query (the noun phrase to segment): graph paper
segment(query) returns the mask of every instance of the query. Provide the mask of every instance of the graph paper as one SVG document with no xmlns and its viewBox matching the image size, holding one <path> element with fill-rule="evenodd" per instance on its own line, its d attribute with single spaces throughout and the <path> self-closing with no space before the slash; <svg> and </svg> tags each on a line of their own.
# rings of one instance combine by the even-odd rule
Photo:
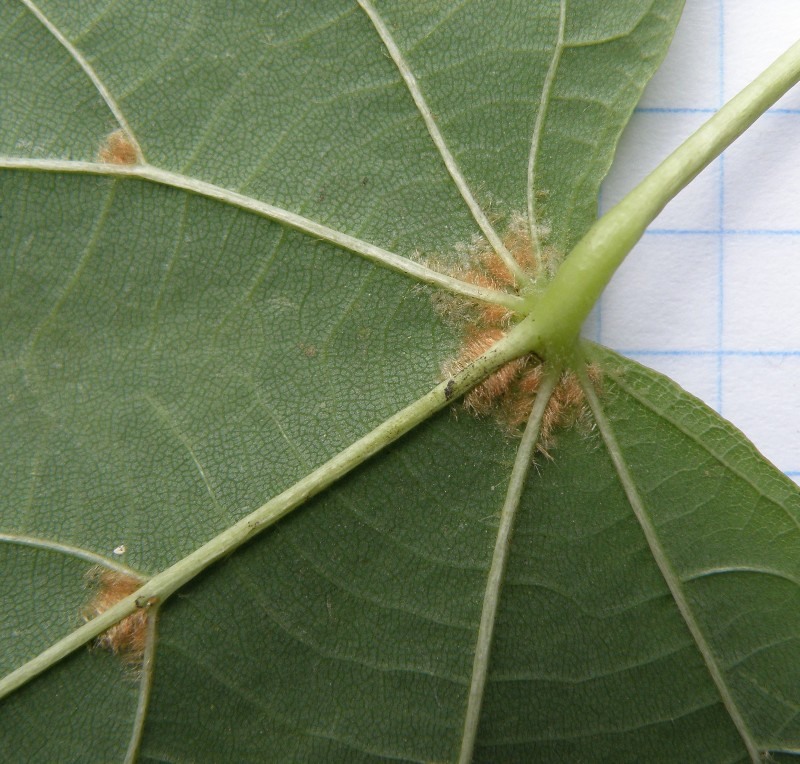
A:
<svg viewBox="0 0 800 764">
<path fill-rule="evenodd" d="M 743 430 L 765 456 L 800 483 L 800 85 L 782 99 L 664 210 L 620 269 L 587 325 L 586 335 L 670 376 Z M 648 88 L 620 144 L 615 164 L 601 190 L 601 213 L 617 201 L 678 144 L 800 37 L 800 0 L 688 0 L 669 55 Z"/>
</svg>

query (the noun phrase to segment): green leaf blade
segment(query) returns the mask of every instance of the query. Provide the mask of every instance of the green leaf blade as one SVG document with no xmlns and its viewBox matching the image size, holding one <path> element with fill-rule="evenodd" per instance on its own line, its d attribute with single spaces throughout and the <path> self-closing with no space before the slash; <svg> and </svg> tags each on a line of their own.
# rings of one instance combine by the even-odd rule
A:
<svg viewBox="0 0 800 764">
<path fill-rule="evenodd" d="M 2 528 L 80 546 L 103 555 L 125 542 L 129 563 L 150 573 L 160 570 L 297 480 L 436 383 L 441 348 L 452 342 L 450 331 L 436 323 L 429 297 L 410 288 L 407 280 L 378 269 L 356 257 L 225 205 L 148 183 L 69 176 L 5 173 L 2 180 L 27 189 L 6 206 L 5 235 L 20 243 L 20 257 L 8 263 L 4 349 L 9 392 L 5 399 L 4 453 L 16 455 L 4 465 L 7 494 Z M 386 343 L 402 350 L 402 366 L 385 353 Z M 61 199 L 69 199 L 69 223 L 65 225 Z M 241 477 L 260 475 L 255 484 Z"/>
<path fill-rule="evenodd" d="M 91 159 L 117 119 L 129 125 L 153 171 L 170 170 L 220 185 L 222 199 L 209 199 L 157 179 L 98 177 L 102 167 L 61 174 L 56 167 L 2 172 L 0 235 L 12 255 L 0 260 L 3 394 L 0 398 L 3 564 L 16 572 L 2 591 L 2 605 L 23 627 L 5 640 L 11 669 L 74 628 L 88 592 L 82 575 L 91 564 L 120 565 L 115 549 L 125 544 L 124 563 L 156 575 L 429 390 L 440 379 L 440 362 L 457 352 L 458 334 L 412 280 L 237 205 L 224 189 L 240 190 L 250 202 L 267 201 L 406 256 L 458 257 L 477 229 L 406 85 L 365 12 L 350 3 L 317 4 L 300 14 L 274 4 L 243 4 L 239 13 L 212 1 L 162 9 L 43 3 L 50 30 L 27 9 L 8 18 L 27 28 L 1 66 L 20 91 L 38 88 L 35 106 L 10 112 L 16 132 L 0 130 L 0 150 L 14 155 L 24 133 L 34 135 L 45 156 Z M 459 754 L 486 578 L 516 443 L 493 423 L 444 412 L 160 605 L 152 696 L 145 714 L 146 684 L 97 651 L 74 656 L 4 702 L 1 722 L 10 754 L 46 761 L 80 752 L 86 736 L 104 761 L 132 751 L 143 720 L 140 760 L 454 761 Z M 599 435 L 576 426 L 528 478 L 497 623 L 475 760 L 746 761 L 741 734 L 666 583 Z M 531 174 L 537 215 L 551 228 L 550 243 L 565 252 L 594 218 L 597 189 L 633 105 L 665 49 L 681 3 L 568 4 L 559 51 L 560 4 L 516 5 L 505 14 L 486 4 L 377 5 L 470 188 L 498 226 L 525 206 Z M 763 464 L 739 434 L 651 373 L 606 354 L 603 404 L 641 497 L 743 721 L 761 748 L 796 749 L 796 544 L 797 488 Z M 68 81 L 61 99 L 18 62 L 32 32 Z M 528 160 L 539 113 L 542 117 L 532 174 Z M 33 749 L 36 729 L 53 731 L 45 747 Z"/>
<path fill-rule="evenodd" d="M 330 761 L 396 759 L 405 761 L 452 760 L 457 756 L 482 595 L 497 520 L 493 486 L 502 481 L 511 450 L 504 438 L 471 419 L 460 420 L 455 431 L 449 414 L 444 413 L 346 481 L 312 502 L 309 512 L 295 513 L 272 534 L 256 541 L 224 565 L 241 590 L 235 597 L 216 575 L 204 576 L 166 611 L 160 629 L 161 653 L 143 751 L 169 751 L 191 757 L 201 756 L 203 741 L 164 725 L 187 677 L 192 676 L 201 720 L 191 722 L 217 730 L 231 761 L 249 755 L 271 761 L 320 757 Z M 224 733 L 225 717 L 214 710 L 219 702 L 234 704 L 247 732 L 243 737 Z M 480 444 L 480 451 L 464 461 L 464 449 Z"/>
<path fill-rule="evenodd" d="M 25 687 L 9 702 L 0 703 L 0 757 L 6 761 L 42 762 L 86 758 L 88 740 L 92 741 L 92 754 L 97 760 L 121 761 L 130 743 L 139 697 L 135 671 L 115 657 L 99 651 L 85 651 L 69 657 L 49 674 L 47 682 L 34 683 Z M 1 597 L 5 608 L 4 627 L 0 632 L 0 657 L 3 673 L 35 655 L 61 636 L 81 623 L 81 611 L 87 602 L 86 561 L 70 554 L 16 543 L 4 543 L 0 545 Z"/>
<path fill-rule="evenodd" d="M 0 55 L 0 79 L 14 87 L 4 87 L 0 99 L 0 153 L 5 156 L 65 158 L 91 161 L 95 158 L 102 137 L 116 127 L 112 113 L 80 64 L 33 13 L 21 3 L 5 3 L 0 10 L 0 27 L 3 31 L 4 41 Z"/>
<path fill-rule="evenodd" d="M 574 432 L 560 434 L 554 463 L 541 465 L 541 475 L 532 474 L 514 539 L 494 650 L 477 760 L 546 760 L 552 757 L 597 760 L 612 756 L 622 761 L 726 761 L 742 746 L 664 583 L 596 433 Z"/>
<path fill-rule="evenodd" d="M 800 496 L 795 485 L 766 462 L 734 427 L 722 421 L 700 404 L 679 406 L 675 386 L 654 373 L 644 374 L 630 362 L 620 362 L 619 385 L 643 407 L 639 417 L 651 439 L 627 433 L 633 407 L 629 401 L 625 417 L 619 416 L 619 438 L 629 440 L 627 460 L 647 502 L 668 556 L 683 585 L 735 702 L 756 739 L 764 748 L 792 746 L 797 737 L 795 713 L 787 702 L 798 679 L 794 667 L 798 661 L 797 621 L 798 553 L 800 546 Z M 688 476 L 667 475 L 664 460 L 646 460 L 656 438 L 662 450 L 683 450 Z M 613 392 L 609 412 L 613 416 Z"/>
</svg>

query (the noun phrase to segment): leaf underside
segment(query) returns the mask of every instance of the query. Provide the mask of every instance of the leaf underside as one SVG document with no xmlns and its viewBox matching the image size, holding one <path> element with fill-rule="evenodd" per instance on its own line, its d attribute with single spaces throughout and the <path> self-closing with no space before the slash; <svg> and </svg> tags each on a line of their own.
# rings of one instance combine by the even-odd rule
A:
<svg viewBox="0 0 800 764">
<path fill-rule="evenodd" d="M 50 171 L 0 171 L 0 307 L 2 318 L 0 402 L 0 600 L 8 627 L 0 630 L 0 661 L 6 674 L 79 625 L 87 595 L 85 573 L 96 563 L 158 574 L 434 386 L 461 338 L 415 281 L 328 243 L 226 203 L 140 179 Z M 0 756 L 9 761 L 121 760 L 138 745 L 139 761 L 454 761 L 459 755 L 483 594 L 516 445 L 494 422 L 445 410 L 174 595 L 159 611 L 152 665 L 140 672 L 98 649 L 79 651 L 4 701 L 0 709 Z M 764 462 L 738 432 L 664 378 L 600 348 L 589 349 L 604 372 L 600 401 L 609 427 L 603 432 L 588 419 L 566 432 L 529 473 L 520 504 L 500 604 L 475 752 L 475 761 L 747 762 L 746 737 L 760 749 L 798 749 L 800 499 L 795 486 Z M 0 80 L 15 85 L 0 95 L 0 152 L 3 156 L 91 161 L 122 114 L 148 163 L 276 205 L 410 258 L 450 259 L 479 232 L 399 73 L 364 11 L 350 2 L 244 3 L 212 3 L 38 4 L 49 26 L 24 3 L 0 6 Z M 415 77 L 468 186 L 499 229 L 528 203 L 528 180 L 551 247 L 566 253 L 589 225 L 617 137 L 667 45 L 681 5 L 673 0 L 593 3 L 569 2 L 558 52 L 559 3 L 406 3 L 375 6 Z M 669 582 L 632 508 L 631 486 L 667 557 Z M 674 597 L 678 587 L 704 640 L 699 645 Z M 629 481 L 609 454 L 610 431 Z"/>
</svg>

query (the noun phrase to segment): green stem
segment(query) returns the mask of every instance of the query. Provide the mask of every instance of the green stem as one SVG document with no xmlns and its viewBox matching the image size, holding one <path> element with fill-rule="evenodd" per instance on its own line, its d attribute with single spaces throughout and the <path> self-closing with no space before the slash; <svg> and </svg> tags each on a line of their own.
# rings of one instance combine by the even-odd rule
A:
<svg viewBox="0 0 800 764">
<path fill-rule="evenodd" d="M 503 365 L 529 351 L 530 335 L 520 325 L 464 369 L 397 413 L 304 478 L 184 558 L 147 581 L 141 588 L 51 646 L 30 661 L 0 680 L 0 698 L 4 697 L 141 607 L 161 603 L 178 589 L 193 579 L 203 570 L 245 543 L 342 477 L 441 409 L 453 402 Z"/>
<path fill-rule="evenodd" d="M 539 333 L 548 338 L 546 353 L 548 358 L 564 356 L 574 345 L 582 324 L 620 264 L 666 204 L 800 79 L 800 41 L 779 58 L 756 79 L 724 106 L 665 160 L 621 201 L 594 224 L 565 260 L 550 285 L 533 308 Z"/>
</svg>

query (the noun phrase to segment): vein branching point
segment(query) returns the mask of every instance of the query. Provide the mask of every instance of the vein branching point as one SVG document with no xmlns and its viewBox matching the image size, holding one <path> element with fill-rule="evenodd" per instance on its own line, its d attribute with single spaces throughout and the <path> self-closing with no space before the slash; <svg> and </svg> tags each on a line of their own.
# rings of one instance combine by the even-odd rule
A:
<svg viewBox="0 0 800 764">
<path fill-rule="evenodd" d="M 531 238 L 531 228 L 523 215 L 514 215 L 503 241 L 505 248 L 528 276 L 521 288 L 515 273 L 484 239 L 477 240 L 466 250 L 470 266 L 457 269 L 453 276 L 494 292 L 504 292 L 521 297 L 523 306 L 516 311 L 492 302 L 468 302 L 454 296 L 436 301 L 442 312 L 461 326 L 462 344 L 457 354 L 442 364 L 444 378 L 450 379 L 473 363 L 534 311 L 538 299 L 546 290 L 561 261 L 559 253 L 546 244 L 548 233 L 546 227 L 537 226 L 536 243 Z M 533 344 L 531 351 L 511 360 L 467 393 L 463 405 L 469 413 L 479 416 L 493 415 L 509 432 L 517 433 L 529 417 L 544 377 L 544 363 Z M 572 369 L 566 368 L 552 391 L 541 421 L 539 447 L 543 452 L 551 446 L 555 429 L 572 425 L 585 411 L 583 391 Z M 595 383 L 599 384 L 599 368 L 591 367 L 588 372 Z"/>
</svg>

